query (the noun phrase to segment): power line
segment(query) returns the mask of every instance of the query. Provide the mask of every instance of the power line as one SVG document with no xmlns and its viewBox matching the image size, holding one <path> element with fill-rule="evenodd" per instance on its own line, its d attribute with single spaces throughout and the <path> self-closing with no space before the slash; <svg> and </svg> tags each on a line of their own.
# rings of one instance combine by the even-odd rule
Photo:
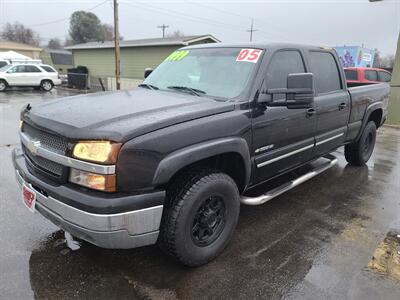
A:
<svg viewBox="0 0 400 300">
<path fill-rule="evenodd" d="M 165 36 L 165 29 L 168 28 L 169 28 L 169 26 L 164 24 L 157 26 L 157 28 L 161 28 L 163 33 L 163 39 Z"/>
<path fill-rule="evenodd" d="M 239 30 L 243 30 L 243 27 L 238 25 L 230 24 L 225 23 L 211 19 L 198 16 L 189 15 L 185 13 L 185 14 L 181 12 L 174 10 L 163 8 L 162 9 L 148 4 L 147 3 L 144 5 L 139 3 L 135 1 L 128 1 L 126 2 L 121 2 L 126 5 L 143 9 L 159 13 L 164 15 L 168 15 L 195 22 L 202 23 L 209 25 L 219 26 L 223 26 L 227 28 L 232 29 L 232 27 L 235 27 L 239 29 Z M 136 3 L 131 3 L 134 2 Z"/>
<path fill-rule="evenodd" d="M 186 1 L 186 3 L 211 10 L 213 11 L 217 11 L 224 14 L 233 16 L 238 17 L 249 20 L 253 20 L 253 19 L 259 23 L 260 24 L 264 24 L 269 28 L 274 28 L 276 29 L 272 32 L 270 31 L 266 33 L 271 34 L 278 35 L 281 40 L 283 35 L 288 40 L 292 39 L 288 34 L 282 33 L 281 29 L 276 27 L 274 24 L 268 23 L 263 19 L 259 19 L 236 13 L 224 10 L 225 9 L 220 9 L 217 7 L 206 5 L 202 3 L 194 2 L 187 0 Z M 264 30 L 258 30 L 261 32 Z M 265 36 L 269 39 L 270 37 Z"/>
<path fill-rule="evenodd" d="M 35 24 L 27 26 L 28 27 L 35 27 L 47 25 L 63 22 L 71 19 L 71 16 L 64 18 L 46 22 L 40 23 Z M 92 11 L 110 1 L 111 0 L 106 0 L 88 9 L 85 10 L 87 11 Z"/>
</svg>

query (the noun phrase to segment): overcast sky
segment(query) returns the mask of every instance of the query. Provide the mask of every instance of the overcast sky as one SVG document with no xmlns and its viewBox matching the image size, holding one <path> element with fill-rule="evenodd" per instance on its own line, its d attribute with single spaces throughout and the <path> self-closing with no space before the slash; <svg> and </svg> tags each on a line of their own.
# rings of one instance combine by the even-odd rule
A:
<svg viewBox="0 0 400 300">
<path fill-rule="evenodd" d="M 254 26 L 258 31 L 254 32 L 253 40 L 258 42 L 262 41 L 273 42 L 294 42 L 328 46 L 343 45 L 364 45 L 371 48 L 378 48 L 384 54 L 394 54 L 400 29 L 400 0 L 386 0 L 382 2 L 371 3 L 366 0 L 329 0 L 287 1 L 283 0 L 235 1 L 218 0 L 212 1 L 187 0 L 175 1 L 160 0 L 155 1 L 120 0 L 120 31 L 126 40 L 144 38 L 161 37 L 162 33 L 156 26 L 163 24 L 169 25 L 167 33 L 178 29 L 188 35 L 197 34 L 212 34 L 224 42 L 240 42 L 249 40 L 249 33 L 245 31 L 250 28 L 251 18 L 254 18 Z M 113 23 L 112 1 L 96 0 L 71 0 L 67 1 L 53 0 L 0 0 L 0 26 L 7 22 L 19 21 L 37 31 L 43 39 L 43 44 L 53 37 L 66 38 L 69 22 L 68 18 L 74 10 L 85 10 L 98 6 L 92 10 L 105 23 Z"/>
</svg>

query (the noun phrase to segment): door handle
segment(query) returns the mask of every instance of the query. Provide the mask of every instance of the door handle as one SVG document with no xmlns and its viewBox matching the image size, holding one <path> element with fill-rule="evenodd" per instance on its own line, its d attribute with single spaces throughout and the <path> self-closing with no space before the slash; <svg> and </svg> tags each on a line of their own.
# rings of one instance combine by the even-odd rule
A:
<svg viewBox="0 0 400 300">
<path fill-rule="evenodd" d="M 307 117 L 310 117 L 316 114 L 316 110 L 313 108 L 311 108 L 307 110 Z"/>
<path fill-rule="evenodd" d="M 341 103 L 339 106 L 339 110 L 342 110 L 346 108 L 347 106 L 347 104 L 345 103 Z"/>
</svg>

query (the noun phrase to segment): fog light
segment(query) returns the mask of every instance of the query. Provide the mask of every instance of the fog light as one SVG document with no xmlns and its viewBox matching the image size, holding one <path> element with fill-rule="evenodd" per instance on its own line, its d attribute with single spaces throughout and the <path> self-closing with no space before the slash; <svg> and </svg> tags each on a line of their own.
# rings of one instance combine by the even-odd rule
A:
<svg viewBox="0 0 400 300">
<path fill-rule="evenodd" d="M 115 174 L 109 175 L 96 174 L 75 169 L 71 169 L 70 174 L 69 181 L 73 183 L 93 189 L 108 192 L 116 192 L 116 178 Z"/>
</svg>

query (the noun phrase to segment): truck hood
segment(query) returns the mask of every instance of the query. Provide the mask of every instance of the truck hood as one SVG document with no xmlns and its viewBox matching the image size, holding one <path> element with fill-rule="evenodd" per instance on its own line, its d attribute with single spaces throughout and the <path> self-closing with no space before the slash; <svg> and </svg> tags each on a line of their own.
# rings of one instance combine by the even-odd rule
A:
<svg viewBox="0 0 400 300">
<path fill-rule="evenodd" d="M 139 88 L 131 91 L 110 92 L 81 95 L 48 102 L 37 105 L 24 112 L 24 120 L 44 129 L 66 137 L 70 139 L 104 139 L 122 142 L 158 129 L 200 118 L 230 111 L 234 109 L 234 104 L 227 102 L 219 102 L 206 97 L 199 97 L 177 92 L 159 91 Z"/>
</svg>

